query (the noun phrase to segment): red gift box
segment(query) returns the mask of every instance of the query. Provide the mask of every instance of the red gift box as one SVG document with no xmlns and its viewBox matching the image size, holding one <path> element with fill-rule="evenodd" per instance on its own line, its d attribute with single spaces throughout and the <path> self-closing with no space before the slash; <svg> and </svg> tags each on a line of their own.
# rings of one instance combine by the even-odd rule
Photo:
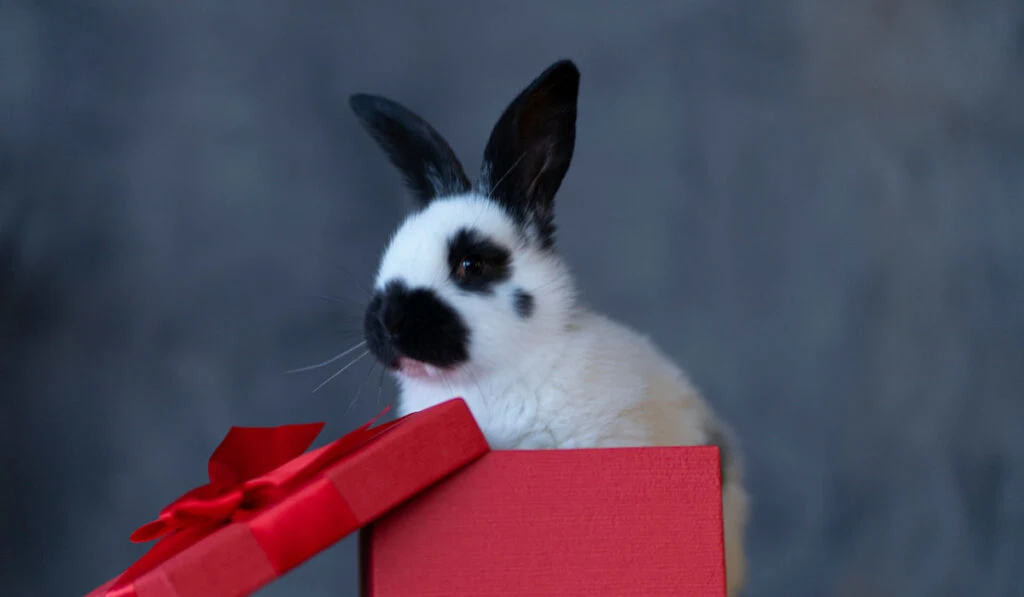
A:
<svg viewBox="0 0 1024 597">
<path fill-rule="evenodd" d="M 493 451 L 362 531 L 363 597 L 507 597 L 511 596 L 726 597 L 720 469 L 718 447 L 623 448 L 537 451 Z"/>
<path fill-rule="evenodd" d="M 323 423 L 267 428 L 232 428 L 209 461 L 210 483 L 190 491 L 162 511 L 158 520 L 137 529 L 132 540 L 162 539 L 123 574 L 93 591 L 88 597 L 230 597 L 248 595 L 488 451 L 488 445 L 463 399 L 456 399 L 373 428 L 372 422 L 326 446 L 307 452 Z"/>
</svg>

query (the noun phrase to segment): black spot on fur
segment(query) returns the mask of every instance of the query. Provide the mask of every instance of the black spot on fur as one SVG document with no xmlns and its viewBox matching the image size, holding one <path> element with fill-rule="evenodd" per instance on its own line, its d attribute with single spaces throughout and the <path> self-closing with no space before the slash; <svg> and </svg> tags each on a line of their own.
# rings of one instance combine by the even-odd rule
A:
<svg viewBox="0 0 1024 597">
<path fill-rule="evenodd" d="M 424 288 L 408 289 L 404 283 L 396 280 L 389 283 L 383 292 L 376 293 L 367 308 L 364 320 L 364 333 L 368 348 L 378 361 L 389 367 L 396 367 L 399 355 L 442 368 L 455 366 L 468 360 L 469 331 L 459 314 L 432 291 Z"/>
<path fill-rule="evenodd" d="M 458 287 L 466 291 L 487 294 L 493 293 L 494 286 L 508 280 L 511 275 L 511 256 L 509 251 L 475 230 L 463 228 L 459 230 L 448 240 L 448 261 L 451 279 Z M 479 268 L 472 276 L 459 277 L 460 268 L 465 260 L 474 261 Z"/>
<path fill-rule="evenodd" d="M 521 289 L 517 289 L 514 294 L 514 307 L 517 313 L 521 318 L 526 319 L 532 315 L 535 306 L 533 295 Z"/>
<path fill-rule="evenodd" d="M 458 158 L 443 137 L 421 117 L 396 102 L 379 96 L 364 94 L 355 94 L 349 99 L 350 106 L 362 124 L 385 152 L 391 162 L 402 174 L 407 187 L 420 205 L 426 205 L 436 197 L 470 192 L 471 185 Z"/>
</svg>

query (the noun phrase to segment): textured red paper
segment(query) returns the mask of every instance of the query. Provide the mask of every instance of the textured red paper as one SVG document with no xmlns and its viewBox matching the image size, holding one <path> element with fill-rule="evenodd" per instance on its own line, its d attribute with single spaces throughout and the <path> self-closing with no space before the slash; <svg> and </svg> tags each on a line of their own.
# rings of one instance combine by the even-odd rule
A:
<svg viewBox="0 0 1024 597">
<path fill-rule="evenodd" d="M 363 594 L 367 597 L 506 597 L 511 596 L 552 597 L 725 597 L 725 579 L 719 457 L 716 447 L 684 447 L 546 451 L 493 451 L 364 530 Z"/>
<path fill-rule="evenodd" d="M 231 597 L 248 595 L 359 528 L 488 451 L 488 446 L 463 399 L 457 399 L 403 418 L 397 425 L 324 470 L 307 483 L 249 519 L 229 523 L 136 579 L 130 587 L 117 593 L 137 597 Z M 114 580 L 89 593 L 89 597 L 105 597 Z"/>
</svg>

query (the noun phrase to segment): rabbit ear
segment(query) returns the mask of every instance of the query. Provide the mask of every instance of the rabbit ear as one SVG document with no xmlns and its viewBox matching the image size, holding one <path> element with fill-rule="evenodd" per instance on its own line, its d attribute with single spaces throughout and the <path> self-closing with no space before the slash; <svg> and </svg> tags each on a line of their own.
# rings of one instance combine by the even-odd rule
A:
<svg viewBox="0 0 1024 597">
<path fill-rule="evenodd" d="M 553 209 L 554 197 L 570 165 L 575 143 L 575 131 L 580 73 L 572 61 L 562 60 L 551 65 L 517 96 L 505 110 L 492 131 L 484 153 L 479 191 L 507 207 L 523 226 L 537 235 L 542 245 L 548 248 L 553 242 Z"/>
<path fill-rule="evenodd" d="M 406 185 L 421 206 L 427 204 L 436 197 L 465 193 L 471 191 L 471 185 L 457 157 L 445 139 L 429 124 L 419 116 L 398 103 L 383 97 L 366 94 L 355 94 L 350 97 L 349 102 L 351 108 L 366 129 L 386 153 L 390 161 L 403 175 Z"/>
</svg>

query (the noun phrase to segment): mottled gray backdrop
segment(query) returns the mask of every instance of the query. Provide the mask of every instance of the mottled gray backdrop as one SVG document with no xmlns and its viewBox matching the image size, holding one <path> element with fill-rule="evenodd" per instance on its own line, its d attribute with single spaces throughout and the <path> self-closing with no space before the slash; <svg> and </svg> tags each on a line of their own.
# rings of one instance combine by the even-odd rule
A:
<svg viewBox="0 0 1024 597">
<path fill-rule="evenodd" d="M 359 307 L 383 243 L 407 208 L 398 177 L 348 112 L 346 96 L 358 90 L 387 94 L 415 108 L 439 127 L 474 172 L 490 126 L 515 93 L 554 59 L 572 57 L 583 71 L 576 158 L 559 196 L 560 243 L 590 304 L 646 331 L 682 363 L 743 438 L 753 496 L 750 597 L 1021 596 L 1024 558 L 1024 3 L 1008 1 L 902 0 L 412 2 L 149 0 L 95 1 L 1 0 L 0 17 L 0 443 L 2 453 L 0 591 L 4 596 L 75 596 L 115 574 L 142 552 L 126 536 L 179 492 L 204 480 L 206 458 L 228 427 L 327 419 L 332 436 L 365 422 L 395 391 L 359 365 L 317 394 L 310 392 L 330 371 L 287 376 L 282 371 L 325 358 L 354 342 Z M 355 542 L 348 539 L 261 594 L 325 596 L 356 594 Z"/>
</svg>

